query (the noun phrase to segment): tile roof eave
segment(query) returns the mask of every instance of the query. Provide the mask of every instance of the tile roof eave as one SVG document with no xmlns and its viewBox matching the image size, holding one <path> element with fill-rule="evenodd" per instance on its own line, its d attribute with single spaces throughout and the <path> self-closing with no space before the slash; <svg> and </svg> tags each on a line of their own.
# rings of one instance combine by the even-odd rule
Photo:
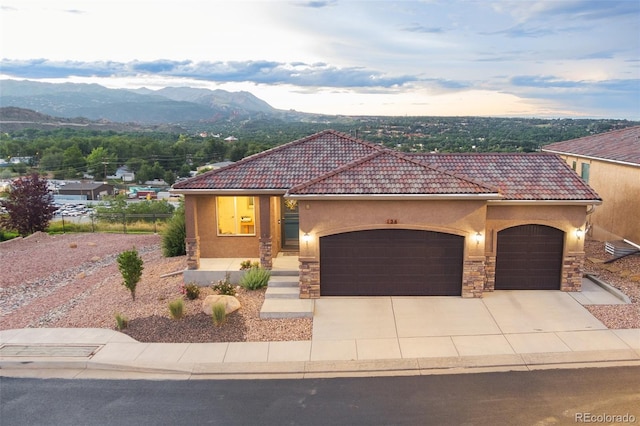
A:
<svg viewBox="0 0 640 426">
<path fill-rule="evenodd" d="M 300 195 L 287 192 L 283 197 L 302 201 L 307 200 L 399 200 L 464 200 L 497 201 L 503 198 L 501 194 L 497 193 L 459 194 L 461 193 L 449 194 L 302 194 Z"/>
<path fill-rule="evenodd" d="M 629 162 L 601 157 L 575 153 L 576 152 L 560 151 L 542 148 L 542 152 L 550 153 L 558 155 L 570 156 L 587 159 L 599 161 L 624 165 L 635 167 L 640 167 L 640 163 L 633 162 Z"/>
<path fill-rule="evenodd" d="M 187 189 L 173 188 L 168 191 L 173 194 L 192 195 L 242 195 L 246 196 L 251 195 L 284 195 L 287 191 L 287 189 L 221 189 L 210 189 L 206 188 L 202 189 Z"/>
<path fill-rule="evenodd" d="M 540 199 L 536 200 L 530 199 L 526 200 L 506 199 L 500 200 L 488 200 L 488 204 L 499 205 L 585 205 L 583 206 L 592 205 L 602 205 L 602 199 L 593 199 L 571 200 L 570 199 L 564 200 L 561 199 L 551 200 Z"/>
</svg>

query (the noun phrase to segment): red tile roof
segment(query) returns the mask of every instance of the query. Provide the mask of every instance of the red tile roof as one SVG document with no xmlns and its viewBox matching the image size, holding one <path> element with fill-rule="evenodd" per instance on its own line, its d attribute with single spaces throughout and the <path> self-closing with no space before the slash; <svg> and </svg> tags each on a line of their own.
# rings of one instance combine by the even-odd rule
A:
<svg viewBox="0 0 640 426">
<path fill-rule="evenodd" d="M 389 150 L 374 153 L 348 164 L 325 175 L 294 187 L 287 193 L 291 195 L 421 195 L 487 194 L 497 194 L 496 189 L 460 176 L 419 163 L 411 158 L 397 152 Z"/>
<path fill-rule="evenodd" d="M 557 155 L 549 153 L 471 153 L 467 154 L 415 154 L 411 156 L 423 163 L 440 168 L 481 181 L 499 188 L 502 195 L 508 200 L 600 200 L 598 194 L 592 189 Z"/>
<path fill-rule="evenodd" d="M 211 171 L 174 185 L 173 189 L 216 189 L 220 190 L 247 189 L 280 189 L 283 193 L 294 186 L 330 172 L 344 165 L 368 155 L 383 150 L 383 147 L 366 142 L 332 130 L 328 130 L 274 148 L 248 157 L 229 166 Z"/>
<path fill-rule="evenodd" d="M 576 139 L 553 143 L 542 147 L 543 151 L 580 156 L 627 163 L 635 165 L 640 165 L 640 126 L 631 127 Z"/>
<path fill-rule="evenodd" d="M 599 196 L 557 155 L 546 153 L 524 154 L 519 153 L 499 154 L 420 154 L 406 155 L 332 130 L 328 130 L 251 156 L 225 167 L 211 171 L 174 185 L 175 191 L 187 193 L 193 191 L 226 192 L 254 190 L 301 195 L 404 195 L 480 195 L 489 198 L 498 191 L 505 200 L 600 200 Z"/>
</svg>

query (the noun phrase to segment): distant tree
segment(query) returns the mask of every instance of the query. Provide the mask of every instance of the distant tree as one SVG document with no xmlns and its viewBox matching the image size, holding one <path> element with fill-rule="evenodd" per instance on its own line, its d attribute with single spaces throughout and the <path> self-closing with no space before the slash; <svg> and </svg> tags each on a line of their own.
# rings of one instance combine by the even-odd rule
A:
<svg viewBox="0 0 640 426">
<path fill-rule="evenodd" d="M 106 179 L 106 175 L 110 173 L 114 173 L 116 169 L 116 165 L 117 161 L 116 156 L 110 153 L 102 147 L 98 147 L 93 149 L 91 153 L 87 156 L 86 161 L 88 171 L 93 174 L 96 179 Z"/>
<path fill-rule="evenodd" d="M 11 182 L 9 194 L 7 198 L 0 200 L 0 206 L 3 206 L 7 211 L 6 216 L 0 217 L 0 225 L 7 229 L 14 229 L 22 236 L 26 236 L 36 232 L 46 230 L 51 219 L 53 218 L 56 208 L 53 204 L 53 196 L 48 189 L 46 179 L 41 179 L 38 174 L 34 173 L 29 176 L 17 178 Z"/>
</svg>

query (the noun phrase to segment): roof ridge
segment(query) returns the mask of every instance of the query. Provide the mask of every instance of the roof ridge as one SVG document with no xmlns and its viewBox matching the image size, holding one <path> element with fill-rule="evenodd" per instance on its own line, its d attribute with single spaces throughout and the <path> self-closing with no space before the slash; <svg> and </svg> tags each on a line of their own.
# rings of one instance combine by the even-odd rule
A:
<svg viewBox="0 0 640 426">
<path fill-rule="evenodd" d="M 378 151 L 357 159 L 325 174 L 317 177 L 313 179 L 294 186 L 287 190 L 287 194 L 312 185 L 332 177 L 382 155 L 391 155 L 401 160 L 409 162 L 423 168 L 435 171 L 465 182 L 496 193 L 500 193 L 499 188 L 487 184 L 487 183 L 475 180 L 467 176 L 459 175 L 444 169 L 427 164 L 421 162 L 413 159 L 409 155 L 387 148 L 383 147 Z"/>
<path fill-rule="evenodd" d="M 188 183 L 185 182 L 192 182 L 197 179 L 206 179 L 207 177 L 215 175 L 224 171 L 232 170 L 243 165 L 248 162 L 256 160 L 291 147 L 303 144 L 309 141 L 327 134 L 331 134 L 341 138 L 346 139 L 377 150 L 379 151 L 387 148 L 385 148 L 364 140 L 352 137 L 351 135 L 331 129 L 326 129 L 305 137 L 286 143 L 268 149 L 251 155 L 224 167 L 208 171 L 194 177 L 178 183 L 174 185 L 174 188 L 179 189 Z"/>
</svg>

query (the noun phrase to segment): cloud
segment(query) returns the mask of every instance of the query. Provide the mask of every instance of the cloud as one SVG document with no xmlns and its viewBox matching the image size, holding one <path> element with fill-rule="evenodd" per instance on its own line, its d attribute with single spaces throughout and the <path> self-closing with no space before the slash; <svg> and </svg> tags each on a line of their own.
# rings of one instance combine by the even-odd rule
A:
<svg viewBox="0 0 640 426">
<path fill-rule="evenodd" d="M 416 33 L 420 33 L 437 34 L 444 33 L 444 29 L 441 27 L 430 27 L 422 25 L 418 23 L 414 23 L 404 28 L 401 30 L 408 32 Z"/>
<path fill-rule="evenodd" d="M 203 62 L 164 60 L 148 61 L 114 62 L 49 61 L 44 59 L 26 60 L 11 60 L 3 59 L 0 64 L 3 73 L 17 78 L 50 78 L 59 79 L 73 76 L 86 77 L 129 77 L 144 74 L 148 74 L 166 77 L 183 77 L 219 83 L 234 82 L 248 82 L 258 84 L 289 84 L 298 86 L 352 88 L 367 87 L 377 87 L 388 88 L 422 80 L 418 76 L 408 75 L 387 75 L 381 72 L 361 67 L 348 67 L 342 68 L 331 66 L 321 62 L 309 64 L 302 62 L 285 63 L 272 61 L 247 61 Z M 451 82 L 445 82 L 444 86 L 453 87 Z"/>
<path fill-rule="evenodd" d="M 338 2 L 335 0 L 311 0 L 313 1 L 297 2 L 296 1 L 295 5 L 303 7 L 314 8 L 322 8 L 332 6 L 336 4 Z"/>
</svg>

